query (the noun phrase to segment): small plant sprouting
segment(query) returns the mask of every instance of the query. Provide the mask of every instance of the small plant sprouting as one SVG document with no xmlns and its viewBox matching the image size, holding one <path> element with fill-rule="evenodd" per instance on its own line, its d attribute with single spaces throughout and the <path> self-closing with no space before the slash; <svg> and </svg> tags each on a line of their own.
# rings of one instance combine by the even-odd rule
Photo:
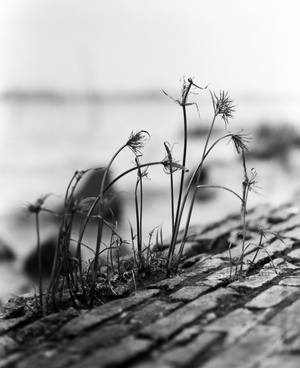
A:
<svg viewBox="0 0 300 368">
<path fill-rule="evenodd" d="M 253 257 L 246 271 L 246 276 L 251 271 L 252 267 L 257 256 L 259 251 L 261 250 L 265 251 L 265 252 L 269 258 L 273 269 L 276 274 L 278 273 L 276 269 L 272 259 L 266 248 L 264 248 L 263 244 L 263 240 L 264 238 L 267 239 L 267 235 L 268 233 L 272 235 L 274 237 L 278 239 L 282 242 L 284 243 L 284 241 L 280 234 L 267 230 L 259 229 L 260 239 L 259 238 L 259 243 L 257 244 L 257 248 Z"/>
<path fill-rule="evenodd" d="M 135 161 L 137 168 L 137 178 L 134 195 L 135 201 L 136 222 L 137 240 L 137 264 L 140 271 L 144 270 L 145 266 L 143 256 L 143 179 L 148 177 L 148 169 L 147 167 L 142 170 L 140 167 L 139 156 L 135 156 Z"/>
<path fill-rule="evenodd" d="M 43 207 L 45 201 L 50 194 L 47 194 L 37 199 L 35 203 L 27 205 L 27 210 L 35 215 L 36 234 L 37 236 L 37 246 L 38 264 L 38 268 L 39 280 L 38 284 L 39 298 L 39 307 L 37 304 L 36 306 L 38 310 L 40 309 L 42 313 L 44 313 L 43 292 L 43 280 L 42 257 L 41 243 L 40 236 L 40 226 L 39 215 L 42 210 L 46 211 L 48 210 Z"/>
<path fill-rule="evenodd" d="M 128 139 L 115 153 L 106 167 L 102 169 L 104 173 L 99 186 L 99 196 L 91 198 L 76 198 L 75 191 L 78 183 L 89 170 L 75 172 L 67 188 L 61 220 L 52 271 L 43 303 L 41 277 L 39 286 L 40 306 L 46 313 L 55 310 L 67 292 L 75 308 L 81 305 L 92 307 L 97 303 L 103 302 L 103 295 L 111 294 L 114 298 L 117 294 L 116 283 L 131 281 L 132 285 L 136 286 L 142 275 L 163 272 L 166 277 L 178 271 L 179 265 L 184 255 L 184 248 L 189 235 L 189 228 L 198 190 L 202 188 L 221 189 L 231 192 L 241 201 L 241 213 L 243 233 L 243 244 L 242 255 L 239 262 L 241 272 L 245 252 L 247 201 L 249 192 L 256 186 L 256 173 L 253 169 L 249 178 L 246 165 L 246 154 L 248 150 L 249 138 L 247 134 L 238 133 L 234 134 L 228 132 L 227 127 L 235 112 L 235 105 L 227 92 L 220 91 L 218 95 L 205 87 L 200 87 L 191 79 L 183 80 L 180 97 L 175 99 L 166 94 L 182 109 L 183 123 L 182 156 L 180 160 L 175 159 L 172 152 L 173 146 L 168 142 L 164 142 L 165 157 L 158 161 L 143 162 L 143 151 L 151 135 L 145 130 L 131 133 Z M 144 181 L 153 166 L 160 166 L 170 179 L 170 197 L 171 239 L 166 256 L 162 251 L 165 247 L 161 227 L 150 232 L 147 243 L 144 238 L 144 227 L 143 220 L 146 209 L 144 205 Z M 244 174 L 243 189 L 241 195 L 221 185 L 200 185 L 200 179 L 206 159 L 215 146 L 226 138 L 230 138 L 238 154 L 241 154 Z M 186 173 L 190 170 L 187 166 L 188 146 L 188 133 L 189 127 L 187 109 L 194 105 L 199 112 L 198 104 L 190 101 L 190 96 L 209 91 L 213 109 L 212 120 L 203 146 L 200 150 L 198 163 L 186 187 Z M 118 232 L 117 222 L 106 220 L 105 213 L 110 210 L 110 198 L 107 191 L 123 177 L 133 172 L 136 172 L 136 181 L 133 187 L 135 210 L 135 228 L 130 224 L 131 240 L 124 240 Z M 107 184 L 107 179 L 116 158 L 127 146 L 134 155 L 133 165 L 117 175 Z M 40 233 L 38 216 L 43 207 L 46 196 L 41 198 L 33 205 L 29 205 L 29 210 L 36 214 L 37 239 L 39 259 L 39 271 L 42 276 L 40 257 Z M 88 246 L 82 242 L 89 222 L 97 223 L 97 231 L 94 247 Z M 218 119 L 225 121 L 225 134 L 212 142 L 212 134 Z M 124 244 L 132 246 L 132 258 L 123 259 L 120 254 Z M 79 233 L 77 239 L 73 239 L 74 216 L 80 217 Z M 88 262 L 82 259 L 82 247 L 86 247 L 94 254 Z M 104 228 L 111 234 L 108 245 L 104 241 Z M 183 225 L 183 214 L 187 210 L 187 217 Z M 75 244 L 75 252 L 73 255 L 71 244 Z"/>
<path fill-rule="evenodd" d="M 276 238 L 277 239 L 284 243 L 284 239 L 279 233 L 269 230 L 265 230 L 258 227 L 258 232 L 260 236 L 259 239 L 258 244 L 253 243 L 245 244 L 243 239 L 242 251 L 240 256 L 235 262 L 232 261 L 231 250 L 231 243 L 229 247 L 230 265 L 231 263 L 230 272 L 230 278 L 229 276 L 230 281 L 234 281 L 236 279 L 240 277 L 248 276 L 252 270 L 259 252 L 264 251 L 269 259 L 271 266 L 276 274 L 278 274 L 272 258 L 264 244 L 265 243 Z M 244 263 L 244 258 L 246 254 L 248 258 L 246 270 L 243 272 L 242 264 Z M 251 245 L 255 249 L 251 249 L 247 254 L 246 252 Z M 235 263 L 235 269 L 234 274 L 232 271 L 234 262 Z M 253 254 L 253 256 L 250 260 L 250 254 Z M 267 235 L 272 235 L 269 239 Z"/>
</svg>

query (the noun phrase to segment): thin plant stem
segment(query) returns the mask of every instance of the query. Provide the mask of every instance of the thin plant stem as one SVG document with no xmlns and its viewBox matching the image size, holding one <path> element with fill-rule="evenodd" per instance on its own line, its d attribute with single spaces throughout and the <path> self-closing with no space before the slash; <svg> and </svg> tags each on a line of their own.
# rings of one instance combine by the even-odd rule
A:
<svg viewBox="0 0 300 368">
<path fill-rule="evenodd" d="M 102 180 L 99 194 L 86 217 L 90 218 L 93 210 L 98 202 L 100 202 L 99 210 L 98 227 L 97 235 L 96 248 L 94 260 L 94 267 L 92 279 L 91 296 L 91 305 L 93 305 L 95 295 L 94 295 L 96 280 L 96 276 L 98 267 L 101 242 L 102 242 L 103 227 L 104 221 L 102 215 L 101 217 L 101 213 L 103 202 L 103 198 L 105 186 L 107 175 L 113 163 L 116 158 L 124 148 L 128 146 L 135 153 L 136 157 L 140 151 L 142 147 L 142 143 L 141 139 L 144 133 L 149 134 L 146 132 L 141 130 L 142 135 L 138 134 L 131 136 L 127 142 L 118 149 L 111 159 L 105 170 Z"/>
<path fill-rule="evenodd" d="M 189 194 L 193 183 L 195 179 L 199 172 L 201 177 L 201 173 L 200 171 L 204 162 L 208 155 L 215 146 L 222 140 L 226 138 L 231 136 L 231 134 L 225 134 L 227 135 L 223 136 L 216 140 L 206 152 L 203 158 L 194 172 L 190 180 L 186 190 L 185 195 L 182 201 L 181 206 L 181 210 L 179 213 L 179 224 L 180 224 L 183 214 L 183 213 L 187 200 Z M 174 248 L 175 246 L 172 242 L 173 246 L 173 247 L 169 254 L 168 259 L 173 256 Z M 178 226 L 175 230 L 174 228 L 172 232 L 178 234 L 179 228 Z M 168 265 L 168 269 L 170 266 L 172 261 L 169 261 Z"/>
<path fill-rule="evenodd" d="M 40 233 L 39 216 L 39 212 L 36 212 L 35 215 L 36 226 L 37 242 L 38 263 L 39 281 L 39 295 L 40 307 L 42 311 L 42 313 L 44 313 L 43 298 L 43 283 L 42 256 L 41 246 L 40 237 Z"/>
<path fill-rule="evenodd" d="M 170 163 L 170 186 L 171 204 L 171 218 L 172 234 L 174 233 L 175 225 L 175 217 L 174 198 L 174 182 L 173 175 L 172 156 L 171 151 L 169 147 L 168 146 L 167 142 L 164 142 L 164 145 L 167 152 L 167 156 Z"/>
<path fill-rule="evenodd" d="M 171 195 L 171 215 L 172 229 L 172 233 L 174 233 L 175 225 L 175 217 L 174 200 L 174 184 L 172 168 L 171 166 L 170 179 L 170 185 L 171 191 L 170 189 Z M 172 165 L 171 163 L 170 165 Z"/>
<path fill-rule="evenodd" d="M 190 222 L 194 205 L 196 199 L 197 191 L 198 190 L 195 190 L 192 198 L 187 217 L 187 220 L 184 229 L 184 233 L 181 242 L 180 248 L 178 253 L 177 264 L 178 265 L 182 255 L 187 237 Z M 202 159 L 201 159 L 197 174 L 196 181 L 196 186 L 198 186 L 200 179 L 202 171 L 204 160 L 206 156 L 207 151 L 207 147 L 213 130 L 217 115 L 218 114 L 215 114 L 212 121 L 208 135 L 206 139 L 205 145 L 203 150 Z M 182 207 L 181 213 L 183 213 L 183 209 Z"/>
<path fill-rule="evenodd" d="M 78 242 L 80 243 L 84 234 L 87 224 L 91 218 L 92 217 L 92 213 L 96 207 L 99 201 L 102 196 L 101 192 L 96 198 L 93 203 L 88 212 L 84 221 L 83 220 L 82 230 L 80 231 L 79 238 Z M 136 166 L 130 169 L 129 169 L 122 173 L 114 179 L 104 188 L 103 193 L 104 195 L 107 191 L 107 190 L 119 180 L 123 177 L 134 171 L 138 170 L 138 166 L 137 168 Z M 139 165 L 140 168 L 158 165 L 163 165 L 163 161 L 159 161 L 155 162 L 151 162 Z"/>
<path fill-rule="evenodd" d="M 168 267 L 169 272 L 171 268 L 173 256 L 175 248 L 177 237 L 179 231 L 181 220 L 181 211 L 180 211 L 183 192 L 184 186 L 185 170 L 182 170 L 178 195 L 177 206 L 174 229 L 168 255 L 168 264 L 167 269 Z M 189 83 L 184 93 L 181 104 L 183 115 L 183 124 L 184 128 L 183 135 L 183 147 L 182 166 L 184 167 L 186 166 L 187 146 L 187 111 L 186 109 L 188 96 L 191 88 L 193 84 L 192 80 L 189 80 Z"/>
<path fill-rule="evenodd" d="M 138 172 L 137 180 L 135 188 L 135 210 L 136 214 L 137 236 L 137 257 L 139 268 L 142 268 L 142 229 L 143 207 L 143 192 L 142 177 L 142 173 L 139 167 Z M 140 200 L 138 200 L 138 188 L 139 190 L 139 194 Z"/>
<path fill-rule="evenodd" d="M 119 175 L 108 184 L 107 185 L 104 190 L 104 193 L 118 181 L 123 177 L 129 174 L 130 173 L 140 169 L 152 166 L 163 165 L 164 165 L 164 162 L 162 161 L 153 161 L 155 162 L 150 162 L 142 164 L 139 164 L 139 166 L 135 166 L 129 169 L 128 169 Z"/>
<path fill-rule="evenodd" d="M 207 155 L 214 145 L 213 144 L 209 150 L 207 150 L 210 139 L 215 123 L 217 116 L 221 116 L 221 117 L 225 122 L 225 126 L 228 122 L 228 118 L 232 117 L 232 114 L 235 108 L 231 104 L 232 102 L 224 92 L 220 94 L 219 100 L 214 93 L 210 92 L 214 110 L 214 114 L 213 118 L 208 135 L 206 139 L 205 144 L 203 151 L 201 160 L 199 166 L 196 171 L 196 187 L 198 187 L 200 180 L 204 161 Z M 184 229 L 184 233 L 182 238 L 180 247 L 177 258 L 176 264 L 177 266 L 182 256 L 184 247 L 187 237 L 191 218 L 193 209 L 195 203 L 197 192 L 197 188 L 193 193 L 193 194 L 187 217 L 187 220 Z M 189 187 L 187 193 L 189 192 L 192 181 L 190 181 Z M 183 205 L 180 212 L 183 213 Z M 183 204 L 185 205 L 185 200 Z"/>
<path fill-rule="evenodd" d="M 222 189 L 227 191 L 233 194 L 243 203 L 243 198 L 234 191 L 226 187 L 217 185 L 199 185 L 198 184 L 197 189 L 206 188 L 211 189 L 209 188 L 214 189 Z"/>
<path fill-rule="evenodd" d="M 232 243 L 230 243 L 228 248 L 230 263 L 230 272 L 229 279 L 231 282 L 232 278 L 232 265 L 233 263 L 231 251 Z"/>
<path fill-rule="evenodd" d="M 142 251 L 142 245 L 143 239 L 142 241 L 143 233 L 143 187 L 142 178 L 141 176 L 139 185 L 140 189 L 140 202 L 139 200 L 140 206 L 139 227 L 139 232 L 138 247 L 139 247 L 138 251 L 138 255 L 141 269 L 143 268 Z"/>
<path fill-rule="evenodd" d="M 106 167 L 102 178 L 99 195 L 94 202 L 94 204 L 87 214 L 87 219 L 89 219 L 91 215 L 93 210 L 98 202 L 100 202 L 99 211 L 98 223 L 97 234 L 96 247 L 93 267 L 92 278 L 92 283 L 90 295 L 91 299 L 91 306 L 93 306 L 95 295 L 95 290 L 97 273 L 99 261 L 100 249 L 101 244 L 102 240 L 103 230 L 103 219 L 101 215 L 103 196 L 104 187 L 107 175 L 115 159 L 118 155 L 128 144 L 124 144 L 123 146 L 118 149 L 111 159 L 107 167 Z M 82 239 L 80 239 L 80 244 Z"/>
<path fill-rule="evenodd" d="M 243 262 L 245 249 L 246 235 L 246 222 L 247 206 L 247 202 L 249 190 L 249 180 L 247 172 L 246 161 L 245 156 L 245 152 L 246 151 L 242 150 L 242 160 L 244 172 L 243 191 L 243 199 L 241 208 L 241 212 L 242 228 L 243 229 L 242 234 L 243 238 L 242 239 L 242 252 L 240 262 L 240 270 L 242 273 L 243 269 Z"/>
<path fill-rule="evenodd" d="M 182 205 L 182 210 L 183 210 L 186 204 L 187 199 L 196 176 L 197 176 L 200 169 L 204 163 L 205 160 L 213 148 L 222 140 L 232 135 L 228 134 L 226 135 L 221 137 L 215 141 L 207 151 L 205 155 L 204 154 L 204 159 L 200 162 L 198 166 L 195 170 L 188 184 L 184 199 L 183 198 Z M 200 175 L 201 177 L 201 172 Z M 199 185 L 198 186 L 199 188 Z"/>
<path fill-rule="evenodd" d="M 109 170 L 113 162 L 117 156 L 127 145 L 126 143 L 118 150 L 111 160 L 109 164 L 105 170 L 105 173 L 102 179 L 100 193 L 94 202 L 89 211 L 83 224 L 82 230 L 79 235 L 78 244 L 82 244 L 81 243 L 87 224 L 91 217 L 92 213 L 96 206 L 99 201 L 101 202 L 103 196 L 106 190 L 115 182 L 125 175 L 133 171 L 143 167 L 158 165 L 162 165 L 165 163 L 162 161 L 139 165 L 139 167 L 135 167 L 130 169 L 126 171 L 120 175 L 114 180 L 104 188 L 106 177 Z M 98 222 L 98 227 L 96 247 L 95 255 L 94 260 L 94 276 L 92 277 L 91 298 L 91 304 L 93 304 L 96 279 L 96 274 L 98 266 L 98 260 L 102 238 L 103 226 L 103 219 L 100 212 Z M 101 212 L 101 203 L 100 204 L 100 210 Z"/>
<path fill-rule="evenodd" d="M 71 231 L 74 214 L 72 206 L 74 205 L 74 193 L 77 186 L 79 182 L 85 173 L 90 170 L 80 172 L 76 171 L 73 176 L 69 182 L 66 192 L 65 196 L 64 205 L 64 212 L 62 216 L 58 239 L 56 247 L 50 279 L 46 295 L 46 300 L 48 301 L 50 293 L 52 289 L 52 306 L 54 306 L 54 302 L 57 285 L 57 281 L 59 276 L 59 272 L 60 267 L 58 266 L 59 256 L 60 252 L 63 258 L 63 253 L 59 246 L 62 244 L 62 240 L 66 235 L 66 228 L 70 227 L 69 235 L 71 235 Z M 72 215 L 68 225 L 67 226 L 68 216 L 68 211 L 70 211 Z M 75 282 L 77 277 L 77 268 L 75 268 L 74 272 Z M 71 187 L 74 180 L 76 180 L 72 188 Z M 79 257 L 79 264 L 81 261 L 81 257 Z"/>
<path fill-rule="evenodd" d="M 115 274 L 114 264 L 113 259 L 113 247 L 110 247 L 109 250 L 109 260 L 108 264 L 110 264 L 112 271 L 113 274 Z M 113 245 L 116 241 L 114 239 L 114 234 L 112 231 L 111 235 L 110 244 Z M 116 222 L 115 225 L 117 228 Z"/>
</svg>

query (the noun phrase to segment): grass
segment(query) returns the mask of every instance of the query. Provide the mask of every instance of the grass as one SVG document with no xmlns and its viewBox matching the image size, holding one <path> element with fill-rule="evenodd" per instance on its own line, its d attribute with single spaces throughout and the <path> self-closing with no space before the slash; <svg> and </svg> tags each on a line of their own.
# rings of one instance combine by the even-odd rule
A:
<svg viewBox="0 0 300 368">
<path fill-rule="evenodd" d="M 184 248 L 189 235 L 190 223 L 198 191 L 203 188 L 220 189 L 230 192 L 241 202 L 241 218 L 243 241 L 242 252 L 234 273 L 235 277 L 244 271 L 243 257 L 247 248 L 246 241 L 246 226 L 247 204 L 249 192 L 256 186 L 256 173 L 253 169 L 248 175 L 246 163 L 246 154 L 248 150 L 249 137 L 241 132 L 233 134 L 227 130 L 236 108 L 227 92 L 222 91 L 217 94 L 205 87 L 201 87 L 194 83 L 193 79 L 183 80 L 180 98 L 176 99 L 163 92 L 181 108 L 183 120 L 182 158 L 178 161 L 173 157 L 172 146 L 169 142 L 164 142 L 165 156 L 159 161 L 143 162 L 143 150 L 151 135 L 145 130 L 132 133 L 127 140 L 114 154 L 104 171 L 104 175 L 101 182 L 99 196 L 91 198 L 77 198 L 75 192 L 77 185 L 89 170 L 75 172 L 66 190 L 63 212 L 58 233 L 56 249 L 51 276 L 45 289 L 42 278 L 39 216 L 41 211 L 49 211 L 44 204 L 47 196 L 39 198 L 36 203 L 28 206 L 29 211 L 36 215 L 37 251 L 39 255 L 39 296 L 36 300 L 36 308 L 45 314 L 53 312 L 67 295 L 75 307 L 92 307 L 97 304 L 104 302 L 107 295 L 118 295 L 117 285 L 123 285 L 130 280 L 131 287 L 135 287 L 146 276 L 153 280 L 158 274 L 167 277 L 180 272 L 180 263 L 184 256 Z M 148 243 L 144 241 L 143 221 L 145 209 L 144 204 L 144 180 L 153 166 L 162 166 L 162 174 L 170 176 L 170 195 L 171 241 L 168 254 L 164 256 L 159 250 L 163 245 L 163 235 L 161 226 L 150 232 Z M 200 185 L 200 177 L 208 156 L 218 143 L 226 138 L 232 141 L 236 151 L 242 158 L 242 168 L 244 175 L 241 195 L 221 184 Z M 188 168 L 186 167 L 188 150 L 188 108 L 198 108 L 197 104 L 189 99 L 200 93 L 209 93 L 213 109 L 212 118 L 204 144 L 199 154 L 199 161 L 186 186 Z M 107 195 L 109 188 L 123 177 L 133 172 L 137 173 L 134 186 L 135 223 L 130 225 L 131 239 L 125 241 L 119 233 L 116 221 L 107 222 L 104 215 L 110 207 L 111 198 Z M 115 159 L 126 149 L 131 149 L 135 163 L 106 184 L 107 175 L 112 169 Z M 82 247 L 88 247 L 82 242 L 89 222 L 97 223 L 97 232 L 94 249 L 89 248 L 93 253 L 93 257 L 88 262 L 82 259 Z M 218 120 L 223 120 L 225 127 L 225 134 L 212 141 L 212 134 Z M 75 214 L 80 215 L 81 221 L 78 239 L 72 239 Z M 125 244 L 132 247 L 132 257 L 123 260 L 119 252 Z M 105 228 L 111 235 L 109 243 L 105 245 L 103 236 Z M 187 210 L 187 218 L 183 224 L 183 212 Z M 75 244 L 75 254 L 72 253 L 72 244 Z"/>
</svg>

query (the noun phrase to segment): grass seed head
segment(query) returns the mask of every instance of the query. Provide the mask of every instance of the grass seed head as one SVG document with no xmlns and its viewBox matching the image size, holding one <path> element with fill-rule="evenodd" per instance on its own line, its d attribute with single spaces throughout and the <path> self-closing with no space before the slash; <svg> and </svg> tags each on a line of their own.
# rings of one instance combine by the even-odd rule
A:
<svg viewBox="0 0 300 368">
<path fill-rule="evenodd" d="M 250 143 L 250 139 L 248 135 L 249 134 L 245 134 L 238 133 L 234 134 L 231 134 L 231 139 L 233 142 L 236 150 L 238 154 L 248 152 L 249 148 L 248 147 Z"/>
<path fill-rule="evenodd" d="M 31 213 L 33 213 L 38 214 L 43 208 L 44 203 L 46 199 L 46 198 L 50 196 L 50 194 L 48 194 L 43 196 L 42 196 L 36 200 L 36 202 L 32 204 L 30 202 L 27 206 L 27 210 Z"/>
<path fill-rule="evenodd" d="M 142 154 L 141 150 L 144 148 L 145 144 L 149 141 L 150 137 L 150 135 L 147 131 L 143 130 L 142 130 L 135 133 L 132 132 L 126 144 L 133 152 L 135 155 L 139 156 L 143 155 Z"/>
<path fill-rule="evenodd" d="M 229 123 L 229 119 L 233 118 L 233 115 L 235 111 L 235 107 L 233 104 L 233 100 L 229 97 L 228 92 L 222 91 L 221 90 L 218 97 L 215 93 L 211 93 L 212 100 L 214 105 L 215 115 L 216 115 L 220 116 L 224 121 L 227 126 Z"/>
</svg>

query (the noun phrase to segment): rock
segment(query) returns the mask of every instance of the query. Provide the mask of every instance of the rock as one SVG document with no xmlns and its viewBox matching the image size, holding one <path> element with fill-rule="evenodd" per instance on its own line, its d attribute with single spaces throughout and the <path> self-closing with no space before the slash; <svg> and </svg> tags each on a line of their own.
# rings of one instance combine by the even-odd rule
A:
<svg viewBox="0 0 300 368">
<path fill-rule="evenodd" d="M 251 150 L 247 156 L 260 159 L 278 159 L 284 162 L 287 160 L 290 150 L 295 147 L 299 147 L 300 141 L 300 136 L 298 130 L 291 125 L 287 124 L 274 125 L 269 123 L 263 122 L 255 132 L 253 142 L 254 143 L 251 148 Z"/>
<path fill-rule="evenodd" d="M 7 302 L 9 298 L 13 296 L 20 295 L 28 292 L 32 290 L 32 283 L 26 276 L 22 270 L 19 261 L 11 261 L 9 262 L 0 262 L 0 272 L 1 276 L 0 281 L 0 305 Z M 1 331 L 1 325 L 0 328 Z"/>
<path fill-rule="evenodd" d="M 214 191 L 209 188 L 198 188 L 197 193 L 196 199 L 199 201 L 205 201 L 209 200 L 213 197 L 214 193 Z M 199 185 L 204 185 L 209 184 L 209 173 L 207 168 L 203 166 L 200 178 Z M 186 181 L 186 185 L 188 185 L 196 168 L 195 169 L 191 171 Z M 192 184 L 191 187 L 191 191 L 192 191 L 196 190 L 196 178 L 193 178 Z"/>
<path fill-rule="evenodd" d="M 99 196 L 101 184 L 105 169 L 95 169 L 97 170 L 92 170 L 85 175 L 79 183 L 75 191 L 75 196 L 79 199 L 89 198 L 91 197 L 95 197 Z M 120 219 L 122 212 L 122 206 L 120 198 L 116 196 L 116 191 L 111 187 L 106 194 L 106 198 L 108 199 L 109 205 L 104 214 L 105 220 L 109 222 L 115 221 Z M 108 173 L 105 185 L 108 185 L 112 180 L 110 173 Z"/>
<path fill-rule="evenodd" d="M 15 254 L 5 242 L 1 239 L 0 240 L 0 261 L 11 261 L 15 260 L 16 257 Z"/>
<path fill-rule="evenodd" d="M 74 197 L 79 200 L 92 197 L 97 197 L 100 192 L 101 181 L 103 177 L 104 169 L 99 170 L 92 170 L 85 175 L 79 183 L 74 193 Z M 52 236 L 52 234 L 41 244 L 42 254 L 42 267 L 43 277 L 47 279 L 50 277 L 54 258 L 58 232 L 59 231 L 58 226 L 55 232 L 55 229 Z M 104 214 L 104 219 L 109 222 L 113 222 L 120 219 L 122 208 L 121 202 L 119 198 L 116 198 L 116 195 L 113 189 L 110 189 L 107 194 L 109 205 Z M 24 264 L 24 273 L 37 282 L 39 273 L 38 268 L 38 255 L 36 245 L 33 250 L 26 258 Z M 82 215 L 77 214 L 74 218 L 72 230 L 72 234 L 78 233 Z M 61 215 L 63 212 L 63 207 L 62 205 L 53 212 Z M 109 174 L 105 185 L 111 182 L 111 178 Z"/>
<path fill-rule="evenodd" d="M 52 237 L 42 242 L 41 246 L 42 262 L 42 270 L 44 278 L 49 278 L 50 274 L 51 274 L 54 257 L 55 253 L 56 243 L 56 238 Z M 25 259 L 23 269 L 26 275 L 27 275 L 33 280 L 37 281 L 39 276 L 38 263 L 38 255 L 36 247 Z"/>
<path fill-rule="evenodd" d="M 83 210 L 83 205 L 79 205 L 74 220 L 79 223 L 83 213 L 87 213 L 94 200 L 100 193 L 101 184 L 105 169 L 100 169 L 92 169 L 83 175 L 73 193 L 75 202 L 82 202 L 82 200 L 86 199 L 85 203 L 85 207 Z M 104 214 L 104 219 L 109 222 L 113 223 L 120 220 L 122 215 L 122 202 L 113 186 L 106 191 L 104 197 L 106 204 L 106 210 Z M 54 218 L 60 219 L 64 211 L 64 202 L 60 202 L 53 208 L 48 208 L 56 215 Z M 106 186 L 113 180 L 109 172 L 104 186 Z M 69 190 L 69 196 L 71 192 L 71 187 L 76 183 L 74 179 Z M 53 220 L 53 216 L 49 216 L 49 221 L 53 222 Z M 97 215 L 97 209 L 92 213 Z M 44 213 L 43 215 L 45 219 L 46 213 Z M 80 209 L 82 213 L 79 214 Z"/>
</svg>

